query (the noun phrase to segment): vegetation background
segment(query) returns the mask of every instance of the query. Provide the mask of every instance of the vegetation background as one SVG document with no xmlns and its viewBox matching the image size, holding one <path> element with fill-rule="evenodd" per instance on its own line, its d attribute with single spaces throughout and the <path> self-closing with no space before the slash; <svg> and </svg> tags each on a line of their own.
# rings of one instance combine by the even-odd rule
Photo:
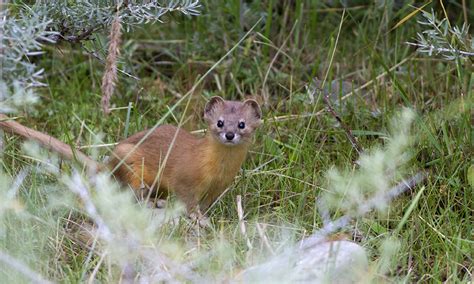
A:
<svg viewBox="0 0 474 284">
<path fill-rule="evenodd" d="M 249 258 L 247 240 L 239 231 L 236 197 L 241 195 L 246 221 L 260 226 L 248 230 L 254 249 L 267 256 L 283 248 L 287 239 L 298 240 L 310 234 L 322 225 L 316 198 L 328 189 L 326 172 L 334 166 L 351 172 L 359 155 L 332 114 L 325 110 L 325 102 L 319 94 L 308 91 L 317 86 L 327 92 L 336 112 L 364 150 L 385 143 L 391 118 L 405 106 L 416 111 L 414 126 L 415 136 L 408 174 L 422 170 L 428 173 L 421 196 L 418 188 L 403 195 L 383 211 L 360 218 L 344 231 L 347 237 L 365 246 L 373 262 L 381 257 L 383 240 L 391 236 L 398 240 L 390 268 L 376 275 L 377 281 L 434 282 L 467 282 L 473 280 L 474 223 L 472 106 L 474 90 L 473 57 L 448 59 L 437 53 L 417 53 L 416 48 L 405 43 L 416 41 L 417 35 L 430 28 L 419 23 L 423 18 L 417 6 L 454 26 L 474 23 L 474 1 L 430 1 L 422 5 L 414 1 L 328 1 L 282 0 L 228 1 L 202 0 L 199 15 L 165 14 L 161 23 L 136 25 L 123 30 L 118 67 L 118 80 L 109 115 L 104 115 L 101 106 L 101 84 L 107 52 L 107 31 L 94 33 L 90 40 L 43 45 L 44 54 L 32 58 L 33 62 L 45 70 L 42 81 L 48 85 L 39 89 L 40 101 L 31 112 L 23 111 L 17 120 L 21 123 L 50 134 L 100 159 L 111 147 L 89 147 L 93 145 L 114 143 L 135 132 L 151 127 L 163 116 L 166 123 L 175 124 L 184 117 L 186 129 L 197 130 L 205 126 L 200 120 L 202 108 L 208 98 L 215 95 L 237 100 L 251 97 L 261 101 L 266 122 L 260 130 L 241 174 L 226 195 L 208 211 L 212 228 L 191 234 L 188 226 L 167 224 L 160 234 L 160 244 L 168 244 L 167 251 L 177 253 L 181 260 L 198 253 L 201 270 L 212 270 L 217 274 L 233 275 L 255 259 Z M 40 169 L 38 165 L 52 160 L 48 155 L 42 163 L 23 150 L 16 136 L 4 135 L 2 148 L 2 179 L 4 191 L 11 187 L 7 179 L 13 179 L 27 167 L 31 168 L 18 190 L 18 205 L 2 218 L 2 247 L 53 281 L 72 282 L 88 280 L 113 281 L 119 276 L 94 249 L 83 245 L 70 227 L 84 212 L 66 192 L 67 186 L 55 175 Z M 190 107 L 184 114 L 185 104 L 172 107 L 192 89 Z M 225 240 L 214 255 L 216 241 Z M 128 217 L 131 223 L 144 221 Z M 61 165 L 67 173 L 68 165 Z M 0 270 L 9 271 L 4 265 Z"/>
</svg>

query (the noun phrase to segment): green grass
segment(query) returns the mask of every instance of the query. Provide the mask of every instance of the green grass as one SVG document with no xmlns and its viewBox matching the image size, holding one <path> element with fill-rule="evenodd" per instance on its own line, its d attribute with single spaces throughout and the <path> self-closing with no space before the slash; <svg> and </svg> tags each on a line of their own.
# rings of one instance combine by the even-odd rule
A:
<svg viewBox="0 0 474 284">
<path fill-rule="evenodd" d="M 169 227 L 166 238 L 182 240 L 199 239 L 198 252 L 204 253 L 219 237 L 233 244 L 226 248 L 234 263 L 222 263 L 219 255 L 201 260 L 216 271 L 227 267 L 232 274 L 248 263 L 246 243 L 238 228 L 236 196 L 241 194 L 246 220 L 268 225 L 266 231 L 276 248 L 286 229 L 295 240 L 306 236 L 322 225 L 314 199 L 327 188 L 325 172 L 333 166 L 350 169 L 359 156 L 333 118 L 327 111 L 311 118 L 302 116 L 325 108 L 321 99 L 311 105 L 304 87 L 315 76 L 322 80 L 327 75 L 328 82 L 340 78 L 353 84 L 354 89 L 368 82 L 373 83 L 350 97 L 335 109 L 354 132 L 362 146 L 367 149 L 383 142 L 390 118 L 404 106 L 415 108 L 417 115 L 413 130 L 416 136 L 411 171 L 425 170 L 428 174 L 423 193 L 415 199 L 420 187 L 396 199 L 385 214 L 374 213 L 354 223 L 358 236 L 374 260 L 379 258 L 382 238 L 394 235 L 402 245 L 394 259 L 395 264 L 385 276 L 410 282 L 458 282 L 472 279 L 474 189 L 467 181 L 468 168 L 472 167 L 473 143 L 472 121 L 473 77 L 468 68 L 436 58 L 418 55 L 404 43 L 413 39 L 423 29 L 413 18 L 394 30 L 390 29 L 413 9 L 408 4 L 400 8 L 367 4 L 346 10 L 336 45 L 342 12 L 317 1 L 254 1 L 248 4 L 249 11 L 241 19 L 239 1 L 221 1 L 205 0 L 203 14 L 197 18 L 173 17 L 161 24 L 137 27 L 133 32 L 125 34 L 120 67 L 141 80 L 135 80 L 122 74 L 112 103 L 120 108 L 105 118 L 100 107 L 100 87 L 103 65 L 78 46 L 47 47 L 48 52 L 38 62 L 45 70 L 47 87 L 40 91 L 42 99 L 35 113 L 21 119 L 21 123 L 46 132 L 68 143 L 94 144 L 90 131 L 80 129 L 82 122 L 95 133 L 103 133 L 103 143 L 112 143 L 125 138 L 127 106 L 132 103 L 128 134 L 153 126 L 178 101 L 176 94 L 184 95 L 198 78 L 231 49 L 265 12 L 272 18 L 257 25 L 253 32 L 203 80 L 196 90 L 197 103 L 184 117 L 199 117 L 205 98 L 216 95 L 239 100 L 250 95 L 262 101 L 268 99 L 263 111 L 267 121 L 259 131 L 242 173 L 230 190 L 208 213 L 214 226 L 199 236 L 190 236 L 187 226 Z M 58 256 L 57 261 L 39 269 L 49 278 L 63 282 L 78 281 L 98 264 L 99 256 L 94 255 L 88 264 L 83 264 L 89 252 L 77 246 L 63 225 L 69 213 L 55 211 L 53 216 L 42 216 L 52 197 L 61 192 L 61 185 L 56 185 L 54 177 L 33 172 L 21 188 L 24 205 L 38 214 L 40 220 L 56 220 L 55 239 L 40 235 L 46 250 Z M 21 155 L 18 138 L 7 136 L 4 147 L 3 166 L 6 174 L 13 176 L 24 166 L 35 165 L 34 161 Z M 185 104 L 181 104 L 164 120 L 175 125 L 182 115 Z M 453 24 L 462 22 L 461 8 L 451 4 L 448 9 Z M 104 281 L 115 279 L 107 267 L 101 267 L 97 279 Z M 298 118 L 276 121 L 270 118 L 292 114 L 302 115 Z M 376 78 L 404 59 L 406 63 L 380 78 Z M 204 127 L 204 123 L 190 123 L 192 130 Z M 258 231 L 249 227 L 251 238 L 258 238 Z M 464 75 L 471 81 L 466 88 Z M 256 247 L 263 252 L 269 254 L 264 247 Z M 101 147 L 100 155 L 108 152 Z M 473 8 L 474 1 L 466 1 Z"/>
</svg>

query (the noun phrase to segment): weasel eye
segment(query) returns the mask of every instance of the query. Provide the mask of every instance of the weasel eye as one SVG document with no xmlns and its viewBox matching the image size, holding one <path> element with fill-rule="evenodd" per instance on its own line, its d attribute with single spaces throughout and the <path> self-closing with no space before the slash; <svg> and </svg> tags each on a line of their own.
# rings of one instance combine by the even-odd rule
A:
<svg viewBox="0 0 474 284">
<path fill-rule="evenodd" d="M 222 128 L 224 126 L 224 122 L 222 120 L 218 120 L 217 125 L 217 127 Z"/>
<path fill-rule="evenodd" d="M 240 129 L 244 129 L 245 127 L 245 123 L 244 122 L 240 122 L 238 125 L 238 126 Z"/>
</svg>

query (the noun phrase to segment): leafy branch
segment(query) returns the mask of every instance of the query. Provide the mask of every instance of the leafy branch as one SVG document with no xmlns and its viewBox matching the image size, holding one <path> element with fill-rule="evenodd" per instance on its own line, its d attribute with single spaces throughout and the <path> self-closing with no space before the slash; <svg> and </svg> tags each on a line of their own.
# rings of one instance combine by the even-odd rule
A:
<svg viewBox="0 0 474 284">
<path fill-rule="evenodd" d="M 6 9 L 0 12 L 0 74 L 0 113 L 14 113 L 21 107 L 27 107 L 36 103 L 38 98 L 34 91 L 35 87 L 46 86 L 41 81 L 44 70 L 38 68 L 33 61 L 33 57 L 43 54 L 42 48 L 44 44 L 53 44 L 63 41 L 75 43 L 91 39 L 93 34 L 108 28 L 117 17 L 122 25 L 127 31 L 139 24 L 161 22 L 164 15 L 171 12 L 177 12 L 190 16 L 199 15 L 200 2 L 196 0 L 173 0 L 161 5 L 158 1 L 135 1 L 117 0 L 113 1 L 101 0 L 66 1 L 58 0 L 39 0 L 32 7 L 25 4 L 9 4 L 1 7 Z"/>
<path fill-rule="evenodd" d="M 143 1 L 94 1 L 90 0 L 86 1 L 64 1 L 56 0 L 54 1 L 38 1 L 35 5 L 31 7 L 31 12 L 45 15 L 52 20 L 50 28 L 58 33 L 52 36 L 51 40 L 56 41 L 65 41 L 76 43 L 90 38 L 93 33 L 105 29 L 112 24 L 114 18 L 117 16 L 124 25 L 129 29 L 134 26 L 146 23 L 164 22 L 160 19 L 169 12 L 179 12 L 186 15 L 192 16 L 196 16 L 200 14 L 199 9 L 201 6 L 198 0 L 171 1 L 165 5 L 157 1 L 146 1 L 146 3 L 140 3 Z"/>
<path fill-rule="evenodd" d="M 446 18 L 439 20 L 433 11 L 430 13 L 423 11 L 422 15 L 423 19 L 418 21 L 418 23 L 429 28 L 417 34 L 417 42 L 406 42 L 406 44 L 417 47 L 417 51 L 421 53 L 426 53 L 430 56 L 435 55 L 442 55 L 447 60 L 454 60 L 459 58 L 466 59 L 474 56 L 474 41 L 472 37 L 469 33 L 469 27 L 465 22 L 461 28 L 457 26 L 452 27 Z"/>
<path fill-rule="evenodd" d="M 44 42 L 54 42 L 51 38 L 58 33 L 50 30 L 48 26 L 53 22 L 44 15 L 20 11 L 17 17 L 11 17 L 8 10 L 0 11 L 0 45 L 0 113 L 14 112 L 18 107 L 35 103 L 38 99 L 32 89 L 33 87 L 44 86 L 40 81 L 44 69 L 38 69 L 36 65 L 31 61 L 32 57 L 44 54 L 41 49 Z"/>
</svg>

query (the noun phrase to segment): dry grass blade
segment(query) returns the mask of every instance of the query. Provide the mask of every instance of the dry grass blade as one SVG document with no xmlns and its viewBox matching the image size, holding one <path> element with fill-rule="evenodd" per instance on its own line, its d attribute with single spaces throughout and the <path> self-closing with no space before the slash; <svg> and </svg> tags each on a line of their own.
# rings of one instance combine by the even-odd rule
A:
<svg viewBox="0 0 474 284">
<path fill-rule="evenodd" d="M 468 21 L 468 10 L 466 2 L 466 0 L 462 0 L 463 14 L 464 21 L 467 25 Z"/>
<path fill-rule="evenodd" d="M 256 223 L 256 228 L 259 235 L 264 245 L 269 252 L 273 255 L 275 255 L 275 252 L 271 245 L 265 232 L 265 227 L 263 227 L 258 223 Z"/>
<path fill-rule="evenodd" d="M 269 96 L 268 92 L 266 88 L 266 83 L 271 70 L 276 60 L 284 47 L 285 46 L 292 35 L 298 23 L 298 21 L 296 20 L 291 30 L 280 47 L 277 51 L 270 63 L 268 67 L 262 84 L 262 88 L 264 103 L 267 107 L 269 103 Z"/>
<path fill-rule="evenodd" d="M 249 238 L 248 237 L 245 224 L 244 218 L 244 214 L 242 204 L 242 200 L 241 195 L 237 195 L 236 199 L 237 205 L 237 211 L 239 220 L 239 224 L 242 235 L 245 237 L 247 245 L 247 246 L 250 250 L 252 247 L 252 245 Z"/>
<path fill-rule="evenodd" d="M 419 8 L 415 8 L 415 10 L 411 12 L 406 16 L 399 21 L 390 31 L 392 31 L 394 30 L 406 22 L 410 19 L 417 14 L 422 11 L 423 7 L 424 8 L 432 2 L 431 0 L 430 1 L 426 3 L 420 7 Z"/>
</svg>

